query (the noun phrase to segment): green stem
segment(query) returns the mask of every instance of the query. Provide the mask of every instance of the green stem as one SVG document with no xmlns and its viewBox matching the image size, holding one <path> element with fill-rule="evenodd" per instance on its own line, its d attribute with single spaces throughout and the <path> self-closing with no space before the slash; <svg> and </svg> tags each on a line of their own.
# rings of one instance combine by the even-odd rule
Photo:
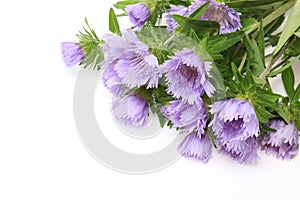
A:
<svg viewBox="0 0 300 200">
<path fill-rule="evenodd" d="M 244 54 L 244 55 L 240 64 L 238 70 L 241 72 L 246 61 L 248 54 L 246 50 Z"/>
<path fill-rule="evenodd" d="M 294 37 L 287 42 L 287 43 L 281 50 L 275 58 L 273 57 L 270 63 L 260 75 L 259 78 L 264 79 L 266 79 L 267 76 L 271 71 L 273 67 L 273 66 L 284 53 L 285 53 L 286 49 L 288 49 L 290 45 L 291 44 L 293 43 L 296 37 Z"/>
<path fill-rule="evenodd" d="M 164 46 L 167 46 L 171 43 L 175 36 L 175 32 L 174 34 L 171 35 L 173 36 L 171 36 L 164 42 Z"/>
<path fill-rule="evenodd" d="M 281 66 L 288 61 L 291 57 L 289 56 L 283 60 L 271 69 L 271 72 L 275 70 Z"/>
</svg>

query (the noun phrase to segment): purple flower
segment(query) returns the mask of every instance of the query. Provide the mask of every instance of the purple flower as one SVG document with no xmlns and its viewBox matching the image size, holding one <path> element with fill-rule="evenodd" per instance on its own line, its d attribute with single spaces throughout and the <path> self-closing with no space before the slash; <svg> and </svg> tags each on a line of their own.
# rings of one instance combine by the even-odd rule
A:
<svg viewBox="0 0 300 200">
<path fill-rule="evenodd" d="M 104 86 L 114 95 L 117 97 L 120 97 L 124 95 L 129 89 L 126 85 L 123 84 L 122 80 L 114 69 L 114 65 L 118 65 L 117 64 L 122 61 L 117 61 L 114 63 L 112 63 L 112 66 L 106 68 L 108 69 L 104 70 L 102 78 Z"/>
<path fill-rule="evenodd" d="M 213 1 L 207 0 L 196 0 L 194 1 L 193 1 L 191 5 L 189 7 L 189 15 L 196 11 L 199 7 L 203 6 L 205 3 L 209 1 L 211 2 Z"/>
<path fill-rule="evenodd" d="M 166 14 L 167 29 L 170 33 L 171 32 L 178 26 L 178 24 L 174 19 L 172 15 L 176 14 L 179 15 L 186 17 L 187 17 L 189 13 L 188 9 L 189 11 L 188 7 L 182 6 L 180 6 L 170 5 L 170 9 Z"/>
<path fill-rule="evenodd" d="M 161 70 L 161 73 L 165 73 L 167 79 L 168 87 L 168 92 L 172 94 L 175 98 L 182 98 L 183 101 L 192 104 L 197 103 L 201 101 L 201 97 L 205 91 L 210 98 L 216 89 L 214 87 L 208 79 L 210 76 L 209 72 L 211 68 L 211 62 L 202 61 L 200 57 L 191 50 L 186 48 L 183 51 L 179 52 L 173 57 L 165 63 Z"/>
<path fill-rule="evenodd" d="M 74 66 L 79 63 L 83 61 L 84 57 L 84 53 L 82 49 L 81 48 L 78 43 L 70 42 L 62 42 L 61 45 L 61 50 L 63 57 L 63 59 L 67 67 L 71 67 Z"/>
<path fill-rule="evenodd" d="M 205 134 L 205 130 L 206 124 L 208 120 L 208 112 L 203 101 L 196 105 L 196 104 L 191 105 L 187 103 L 183 102 L 179 100 L 171 101 L 169 106 L 164 106 L 161 110 L 162 114 L 170 120 L 173 124 L 173 128 L 181 128 L 185 132 L 190 133 L 185 138 L 178 146 L 178 150 L 183 156 L 188 157 L 194 157 L 201 160 L 205 163 L 207 163 L 210 157 L 211 153 L 211 143 L 209 139 Z"/>
<path fill-rule="evenodd" d="M 171 101 L 169 106 L 166 106 L 162 107 L 161 111 L 163 115 L 169 119 L 173 124 L 174 128 L 181 128 L 185 131 L 189 133 L 196 132 L 200 138 L 204 133 L 204 129 L 205 129 L 208 118 L 208 112 L 203 101 L 201 101 L 201 103 L 197 105 L 195 104 L 191 105 L 187 103 L 183 102 L 179 100 L 173 100 L 175 101 Z"/>
<path fill-rule="evenodd" d="M 208 137 L 206 135 L 202 135 L 200 138 L 196 131 L 186 136 L 184 140 L 178 145 L 178 150 L 183 156 L 188 157 L 192 157 L 196 158 L 200 160 L 204 163 L 207 163 L 211 155 L 211 150 L 212 146 L 210 141 Z"/>
<path fill-rule="evenodd" d="M 147 84 L 147 88 L 157 87 L 158 83 L 158 78 L 159 74 L 158 67 L 158 61 L 156 57 L 150 53 L 149 46 L 141 42 L 137 37 L 134 32 L 130 31 L 124 31 L 122 36 L 114 35 L 109 37 L 105 37 L 105 43 L 103 46 L 103 51 L 105 54 L 105 58 L 102 63 L 102 67 L 104 71 L 103 81 L 105 86 L 114 94 L 120 94 L 120 89 L 125 88 L 130 88 L 139 87 Z"/>
<path fill-rule="evenodd" d="M 240 29 L 242 26 L 240 22 L 240 17 L 241 13 L 238 12 L 231 8 L 227 6 L 223 3 L 224 2 L 218 3 L 214 2 L 216 1 L 210 0 L 210 4 L 208 8 L 205 13 L 201 16 L 200 20 L 208 20 L 218 22 L 220 25 L 220 34 L 224 34 L 234 32 Z M 195 0 L 190 7 L 190 14 L 192 13 L 198 8 L 208 1 L 209 0 Z"/>
<path fill-rule="evenodd" d="M 239 162 L 247 164 L 252 163 L 258 158 L 257 153 L 257 143 L 256 138 L 259 132 L 259 125 L 257 117 L 255 111 L 253 107 L 249 102 L 245 100 L 233 99 L 223 101 L 215 102 L 211 107 L 210 113 L 214 114 L 213 119 L 210 124 L 215 135 L 217 140 L 218 145 L 220 146 L 222 151 L 228 154 L 233 158 Z"/>
<path fill-rule="evenodd" d="M 149 18 L 151 14 L 151 12 L 145 3 L 139 3 L 137 4 L 125 6 L 127 7 L 125 9 L 128 14 L 130 22 L 136 27 L 140 29 L 143 28 L 143 27 Z"/>
<path fill-rule="evenodd" d="M 298 153 L 299 149 L 299 134 L 297 129 L 293 123 L 293 122 L 287 125 L 283 120 L 276 119 L 271 121 L 267 124 L 267 126 L 278 131 L 274 132 L 267 132 L 264 136 L 261 143 L 262 147 L 262 149 L 266 151 L 269 154 L 276 156 L 277 158 L 281 158 L 285 160 L 289 160 L 293 158 Z"/>
<path fill-rule="evenodd" d="M 236 141 L 241 143 L 240 145 L 242 146 L 241 150 L 236 151 L 236 150 L 231 149 L 231 151 L 228 147 L 224 146 L 221 146 L 221 151 L 228 155 L 233 159 L 240 163 L 241 164 L 252 164 L 257 160 L 259 159 L 258 154 L 257 156 L 258 143 L 256 138 L 255 137 L 251 137 L 244 141 Z"/>
<path fill-rule="evenodd" d="M 115 101 L 112 106 L 112 111 L 113 115 L 117 120 L 122 122 L 125 124 L 131 125 L 135 126 L 140 127 L 144 126 L 147 121 L 149 112 L 149 106 L 145 99 L 141 98 L 136 94 L 131 94 L 127 96 L 126 96 Z"/>
</svg>

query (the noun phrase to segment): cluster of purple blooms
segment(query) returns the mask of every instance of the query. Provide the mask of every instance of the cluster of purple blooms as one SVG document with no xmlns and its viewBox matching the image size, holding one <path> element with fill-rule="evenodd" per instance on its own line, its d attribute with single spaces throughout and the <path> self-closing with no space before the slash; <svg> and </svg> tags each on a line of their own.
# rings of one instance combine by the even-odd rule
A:
<svg viewBox="0 0 300 200">
<path fill-rule="evenodd" d="M 222 3 L 218 3 L 213 0 L 196 0 L 188 7 L 182 6 L 170 5 L 170 8 L 166 15 L 167 30 L 171 32 L 178 26 L 177 22 L 173 19 L 173 15 L 175 14 L 187 17 L 207 2 L 210 1 L 209 7 L 200 19 L 201 20 L 208 20 L 218 22 L 220 25 L 220 34 L 230 33 L 238 30 L 242 27 L 240 21 L 240 13 Z M 143 27 L 151 15 L 151 12 L 146 3 L 140 3 L 133 5 L 128 5 L 126 8 L 130 21 L 136 28 L 143 28 Z"/>
<path fill-rule="evenodd" d="M 105 86 L 115 97 L 112 107 L 112 112 L 115 118 L 127 124 L 139 127 L 143 127 L 147 122 L 150 110 L 149 104 L 143 96 L 130 92 L 134 88 L 156 88 L 160 77 L 165 77 L 168 93 L 177 99 L 162 107 L 161 112 L 173 125 L 187 135 L 178 147 L 179 152 L 184 156 L 197 158 L 207 164 L 211 156 L 212 147 L 211 138 L 207 132 L 210 128 L 214 134 L 218 149 L 240 163 L 245 164 L 255 163 L 259 158 L 257 153 L 259 146 L 268 153 L 280 158 L 288 160 L 292 158 L 298 153 L 299 148 L 298 139 L 299 141 L 298 131 L 292 121 L 288 125 L 281 119 L 273 119 L 266 125 L 277 132 L 262 133 L 263 138 L 259 138 L 259 122 L 252 104 L 244 99 L 229 99 L 215 102 L 209 106 L 203 99 L 203 94 L 212 97 L 216 90 L 210 79 L 212 78 L 210 72 L 213 63 L 204 60 L 192 49 L 186 48 L 178 52 L 163 64 L 159 66 L 158 59 L 151 53 L 148 45 L 140 41 L 133 31 L 123 31 L 122 36 L 116 35 L 106 35 L 104 39 L 103 50 L 105 58 L 102 64 L 103 75 L 102 79 Z M 241 28 L 239 13 L 228 7 L 223 3 L 217 3 L 211 0 L 208 8 L 200 20 L 214 20 L 221 24 L 220 34 L 233 32 Z M 145 2 L 125 7 L 131 22 L 138 28 L 142 28 L 151 14 Z M 169 31 L 173 31 L 178 26 L 171 15 L 176 14 L 188 16 L 208 0 L 197 0 L 189 7 L 171 5 L 166 17 Z M 67 66 L 72 66 L 82 61 L 85 56 L 78 43 L 62 43 L 62 52 Z M 209 124 L 209 115 L 213 118 Z"/>
<path fill-rule="evenodd" d="M 238 30 L 242 27 L 240 21 L 240 13 L 222 3 L 218 3 L 213 0 L 196 0 L 188 7 L 171 5 L 170 11 L 168 12 L 166 17 L 167 23 L 167 30 L 169 31 L 173 31 L 178 25 L 176 21 L 174 20 L 172 15 L 176 14 L 179 15 L 186 17 L 193 13 L 195 11 L 204 4 L 209 1 L 210 5 L 209 3 L 208 9 L 205 12 L 201 17 L 200 20 L 208 20 L 218 22 L 220 25 L 220 34 L 224 34 L 234 32 Z"/>
</svg>

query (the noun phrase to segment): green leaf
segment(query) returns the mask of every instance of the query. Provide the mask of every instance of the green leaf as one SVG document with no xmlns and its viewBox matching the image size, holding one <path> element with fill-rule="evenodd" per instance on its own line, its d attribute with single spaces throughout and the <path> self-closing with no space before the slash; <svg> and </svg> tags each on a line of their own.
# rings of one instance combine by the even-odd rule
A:
<svg viewBox="0 0 300 200">
<path fill-rule="evenodd" d="M 167 121 L 167 118 L 163 116 L 160 112 L 157 112 L 156 114 L 158 117 L 160 124 L 160 125 L 162 129 L 165 125 Z"/>
<path fill-rule="evenodd" d="M 275 110 L 280 117 L 288 124 L 290 123 L 290 119 L 288 115 L 284 112 L 282 108 L 278 106 L 278 107 L 275 108 Z"/>
<path fill-rule="evenodd" d="M 200 42 L 199 38 L 193 29 L 191 29 L 189 37 L 194 41 L 196 41 L 198 44 Z M 202 44 L 205 48 L 207 46 L 208 40 L 208 33 L 202 40 Z"/>
<path fill-rule="evenodd" d="M 241 31 L 246 31 L 250 29 L 251 27 L 257 23 L 258 23 L 256 19 L 254 18 L 242 18 L 241 21 L 242 27 Z"/>
<path fill-rule="evenodd" d="M 277 107 L 276 103 L 278 99 L 282 97 L 282 96 L 278 94 L 274 94 L 272 91 L 264 90 L 260 88 L 255 88 L 253 93 L 255 93 L 255 102 L 264 107 L 267 107 L 275 109 Z"/>
<path fill-rule="evenodd" d="M 174 97 L 169 94 L 166 92 L 167 88 L 165 86 L 159 85 L 158 88 L 156 88 L 152 89 L 152 94 L 155 100 L 155 102 L 159 104 L 160 105 L 167 105 L 170 101 L 174 100 Z"/>
<path fill-rule="evenodd" d="M 139 2 L 136 0 L 126 0 L 124 1 L 120 1 L 114 4 L 114 6 L 115 8 L 125 10 L 126 6 L 131 4 L 135 4 Z"/>
<path fill-rule="evenodd" d="M 280 17 L 277 18 L 279 19 L 276 19 L 271 23 L 267 26 L 266 27 L 266 34 L 270 34 L 278 30 L 278 28 L 282 25 L 283 21 L 284 23 L 285 17 L 283 13 Z"/>
<path fill-rule="evenodd" d="M 300 38 L 296 38 L 290 45 L 288 51 L 287 50 L 286 55 L 289 55 L 295 57 L 300 55 Z"/>
<path fill-rule="evenodd" d="M 121 34 L 117 18 L 113 9 L 111 7 L 109 14 L 109 29 L 112 33 L 120 35 Z"/>
<path fill-rule="evenodd" d="M 163 105 L 159 104 L 157 104 L 151 107 L 151 111 L 156 114 L 159 120 L 161 128 L 163 128 L 168 120 L 164 115 L 163 117 L 163 115 L 160 111 Z"/>
<path fill-rule="evenodd" d="M 271 132 L 275 132 L 278 131 L 269 127 L 264 124 L 260 127 L 261 134 L 262 133 Z"/>
<path fill-rule="evenodd" d="M 213 36 L 211 36 L 209 40 L 209 44 L 208 51 L 215 53 L 219 53 L 226 50 L 231 47 L 237 43 L 241 41 L 241 40 L 244 36 L 244 33 L 240 31 L 237 31 L 237 32 L 225 34 Z"/>
<path fill-rule="evenodd" d="M 270 43 L 272 46 L 273 47 L 277 45 L 279 40 L 279 36 L 268 35 L 268 36 Z"/>
<path fill-rule="evenodd" d="M 230 6 L 228 7 L 237 8 L 247 8 L 260 6 L 264 5 L 273 4 L 274 2 L 278 2 L 283 1 L 285 0 L 262 0 L 264 1 L 258 0 L 246 0 L 248 1 L 242 0 L 238 0 L 234 1 L 226 1 L 226 5 Z"/>
<path fill-rule="evenodd" d="M 268 75 L 268 77 L 273 77 L 284 71 L 292 66 L 295 62 L 299 60 L 300 56 L 297 56 L 299 57 L 293 59 L 287 63 L 282 67 L 279 69 L 275 71 L 270 72 Z"/>
<path fill-rule="evenodd" d="M 297 102 L 295 103 L 290 106 L 290 110 L 291 116 L 294 121 L 295 125 L 299 131 L 300 129 L 300 102 Z"/>
<path fill-rule="evenodd" d="M 235 79 L 238 84 L 242 85 L 243 79 L 243 78 L 240 72 L 239 72 L 237 67 L 234 62 L 231 62 L 231 68 L 234 75 Z"/>
<path fill-rule="evenodd" d="M 247 35 L 246 36 L 244 39 L 244 43 L 246 47 L 248 52 L 248 56 L 247 60 L 249 61 L 251 68 L 251 70 L 254 76 L 258 76 L 263 72 L 265 67 L 264 63 L 264 59 L 261 55 L 261 53 L 257 44 L 255 40 Z"/>
<path fill-rule="evenodd" d="M 260 52 L 261 58 L 264 58 L 265 56 L 265 44 L 264 35 L 264 31 L 262 22 L 261 20 L 260 25 L 258 39 L 258 47 Z M 265 59 L 262 59 L 264 66 L 265 64 Z"/>
<path fill-rule="evenodd" d="M 299 38 L 300 38 L 300 27 L 294 34 Z"/>
<path fill-rule="evenodd" d="M 266 80 L 256 76 L 253 76 L 253 78 L 255 82 L 256 83 L 263 86 L 267 83 Z"/>
<path fill-rule="evenodd" d="M 85 18 L 86 28 L 84 25 L 83 28 L 84 31 L 81 32 L 81 31 L 77 34 L 75 35 L 78 37 L 80 46 L 83 50 L 86 56 L 96 47 L 101 43 L 101 40 L 100 40 L 95 32 L 90 26 L 88 22 L 87 18 Z"/>
<path fill-rule="evenodd" d="M 170 2 L 169 0 L 170 4 L 177 5 L 181 5 L 186 6 L 186 7 L 190 5 L 192 1 L 190 0 L 170 0 Z"/>
<path fill-rule="evenodd" d="M 291 101 L 292 104 L 298 102 L 300 98 L 300 84 L 298 84 L 298 86 L 295 91 Z"/>
<path fill-rule="evenodd" d="M 257 87 L 257 86 L 253 78 L 253 76 L 249 68 L 246 68 L 246 74 L 244 80 L 245 89 L 248 90 L 253 87 Z"/>
<path fill-rule="evenodd" d="M 300 0 L 297 0 L 293 7 L 293 8 L 288 18 L 279 40 L 278 44 L 275 49 L 273 55 L 276 55 L 282 48 L 288 40 L 300 26 Z"/>
<path fill-rule="evenodd" d="M 259 94 L 265 98 L 269 99 L 269 100 L 274 102 L 283 96 L 280 96 L 282 95 L 272 93 L 272 91 L 262 90 Z"/>
<path fill-rule="evenodd" d="M 80 64 L 83 68 L 86 68 L 96 70 L 100 70 L 101 66 L 101 63 L 104 59 L 104 54 L 100 45 L 99 45 L 93 49 L 93 50 L 89 52 L 84 59 Z"/>
<path fill-rule="evenodd" d="M 293 69 L 290 67 L 288 68 L 282 72 L 282 80 L 286 91 L 289 97 L 292 98 L 294 94 L 295 77 L 294 76 Z"/>
<path fill-rule="evenodd" d="M 200 20 L 195 20 L 189 19 L 179 15 L 173 15 L 174 20 L 181 26 L 176 29 L 178 30 L 184 34 L 189 34 L 190 30 L 192 29 L 196 32 L 198 36 L 203 36 L 208 33 L 211 34 L 217 33 L 219 29 L 219 23 L 212 21 L 204 20 L 206 21 Z"/>
<path fill-rule="evenodd" d="M 269 120 L 269 113 L 270 112 L 266 111 L 266 109 L 261 106 L 259 106 L 255 105 L 255 110 L 257 117 L 259 121 L 259 122 L 263 123 L 267 123 Z"/>
<path fill-rule="evenodd" d="M 194 19 L 199 20 L 202 15 L 204 14 L 208 7 L 210 3 L 209 1 L 207 2 L 198 8 L 198 9 L 188 16 L 188 19 Z"/>
</svg>

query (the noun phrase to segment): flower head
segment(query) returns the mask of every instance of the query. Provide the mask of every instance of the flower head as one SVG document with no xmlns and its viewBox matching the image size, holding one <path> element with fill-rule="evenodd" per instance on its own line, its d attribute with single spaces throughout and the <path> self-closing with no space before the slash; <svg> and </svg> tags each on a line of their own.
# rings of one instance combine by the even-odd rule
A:
<svg viewBox="0 0 300 200">
<path fill-rule="evenodd" d="M 214 114 L 213 120 L 211 121 L 210 126 L 212 126 L 212 129 L 216 136 L 217 142 L 223 152 L 228 153 L 231 157 L 235 159 L 241 163 L 252 163 L 258 158 L 256 153 L 257 149 L 257 143 L 256 138 L 259 132 L 259 125 L 257 117 L 255 111 L 253 107 L 248 101 L 244 100 L 232 99 L 216 102 L 211 106 L 211 113 Z"/>
<path fill-rule="evenodd" d="M 193 132 L 186 136 L 184 140 L 178 145 L 178 150 L 183 156 L 188 157 L 192 157 L 196 158 L 200 160 L 204 163 L 207 163 L 211 155 L 211 150 L 212 146 L 210 141 L 208 137 L 206 135 L 202 135 L 200 138 L 199 135 L 195 132 Z"/>
<path fill-rule="evenodd" d="M 147 121 L 149 112 L 149 106 L 145 99 L 141 98 L 136 94 L 131 94 L 127 96 L 126 96 L 115 101 L 112 106 L 112 112 L 115 118 L 125 124 L 132 125 L 139 127 L 140 127 L 144 126 Z"/>
<path fill-rule="evenodd" d="M 137 3 L 139 4 L 128 5 L 125 9 L 128 14 L 130 22 L 136 27 L 140 29 L 143 28 L 143 27 L 149 18 L 151 14 L 151 12 L 145 3 Z"/>
<path fill-rule="evenodd" d="M 189 133 L 196 132 L 200 138 L 204 133 L 204 129 L 205 129 L 208 118 L 208 112 L 206 107 L 205 106 L 203 101 L 202 100 L 200 104 L 195 104 L 191 105 L 187 103 L 183 102 L 179 100 L 175 100 L 170 102 L 170 106 L 164 106 L 161 110 L 164 116 L 168 118 L 173 124 L 174 128 L 181 128 L 185 131 Z"/>
<path fill-rule="evenodd" d="M 186 17 L 188 16 L 189 12 L 189 11 L 188 7 L 182 6 L 180 6 L 170 5 L 170 9 L 166 14 L 167 30 L 167 31 L 172 32 L 178 25 L 178 24 L 174 19 L 172 15 L 176 14 L 179 15 Z"/>
<path fill-rule="evenodd" d="M 102 68 L 104 69 L 104 75 L 103 79 L 104 83 L 112 93 L 116 85 L 117 88 L 130 88 L 139 87 L 147 84 L 147 88 L 153 87 L 157 87 L 158 83 L 158 61 L 156 57 L 150 53 L 149 47 L 138 39 L 134 32 L 130 31 L 125 31 L 121 36 L 115 35 L 105 38 L 105 43 L 103 46 L 103 51 L 105 54 L 105 58 L 102 64 Z M 109 86 L 108 85 L 108 80 L 110 81 Z"/>
<path fill-rule="evenodd" d="M 111 66 L 106 68 L 103 73 L 102 80 L 104 85 L 111 93 L 117 97 L 121 97 L 130 89 L 125 85 L 124 84 L 116 71 L 114 66 L 119 64 L 120 61 L 116 61 L 116 62 L 111 64 Z"/>
<path fill-rule="evenodd" d="M 165 73 L 167 80 L 168 86 L 168 90 L 174 97 L 178 98 L 182 98 L 183 101 L 192 104 L 197 103 L 201 101 L 201 97 L 205 91 L 210 98 L 216 89 L 214 87 L 208 79 L 210 76 L 209 72 L 211 68 L 211 62 L 202 61 L 200 57 L 191 50 L 186 48 L 183 51 L 179 52 L 173 57 L 165 63 L 161 70 L 161 73 Z"/>
<path fill-rule="evenodd" d="M 220 150 L 224 153 L 228 155 L 233 159 L 240 163 L 241 164 L 252 164 L 257 160 L 259 159 L 258 154 L 257 156 L 258 143 L 256 138 L 255 137 L 251 137 L 243 141 L 234 141 L 231 143 L 239 143 L 240 149 L 238 150 L 231 149 L 226 146 L 221 146 L 221 148 Z"/>
<path fill-rule="evenodd" d="M 293 123 L 287 124 L 282 120 L 277 119 L 269 122 L 267 125 L 269 127 L 276 130 L 276 132 L 267 132 L 264 136 L 261 143 L 262 147 L 262 149 L 266 151 L 267 153 L 283 159 L 288 160 L 292 159 L 298 153 L 299 149 L 299 134 L 297 129 Z"/>
<path fill-rule="evenodd" d="M 70 42 L 62 42 L 61 45 L 61 50 L 63 57 L 63 59 L 67 67 L 71 67 L 77 64 L 78 64 L 83 61 L 84 57 L 84 53 L 82 49 L 81 48 L 78 43 Z"/>
<path fill-rule="evenodd" d="M 210 4 L 209 6 L 203 15 L 202 15 L 200 19 L 203 20 L 208 20 L 218 22 L 220 25 L 220 34 L 230 33 L 239 30 L 242 26 L 240 22 L 240 15 L 242 14 L 229 7 L 224 4 L 223 2 L 219 3 L 215 2 L 214 0 L 210 0 Z M 208 1 L 209 0 L 195 0 L 190 7 L 190 13 L 192 13 L 198 8 Z"/>
</svg>

